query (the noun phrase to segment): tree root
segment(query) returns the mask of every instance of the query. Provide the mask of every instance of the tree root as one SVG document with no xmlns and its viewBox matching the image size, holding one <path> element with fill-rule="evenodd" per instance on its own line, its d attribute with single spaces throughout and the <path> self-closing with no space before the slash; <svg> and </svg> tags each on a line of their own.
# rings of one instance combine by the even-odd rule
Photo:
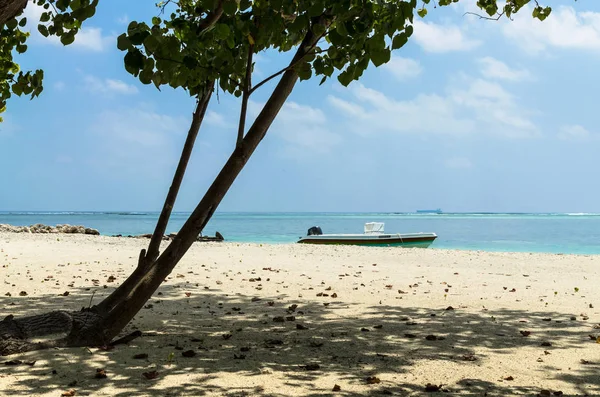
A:
<svg viewBox="0 0 600 397">
<path fill-rule="evenodd" d="M 0 322 L 0 355 L 7 355 L 24 352 L 59 347 L 69 347 L 105 344 L 102 329 L 102 316 L 92 310 L 86 309 L 76 312 L 57 311 L 16 319 L 11 314 Z M 30 338 L 45 337 L 56 334 L 57 338 L 44 341 L 31 341 Z"/>
</svg>

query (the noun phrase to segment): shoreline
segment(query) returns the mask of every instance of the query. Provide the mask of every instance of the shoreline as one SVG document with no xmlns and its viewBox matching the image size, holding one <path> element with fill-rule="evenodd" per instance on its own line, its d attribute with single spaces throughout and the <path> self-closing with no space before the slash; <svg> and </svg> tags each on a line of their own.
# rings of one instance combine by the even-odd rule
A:
<svg viewBox="0 0 600 397">
<path fill-rule="evenodd" d="M 361 233 L 363 222 L 376 221 L 386 222 L 387 232 L 435 232 L 438 236 L 430 249 L 454 249 L 472 251 L 501 252 L 532 252 L 592 255 L 600 255 L 600 247 L 593 238 L 600 225 L 600 216 L 538 216 L 503 215 L 485 216 L 452 216 L 444 218 L 437 216 L 409 216 L 350 214 L 335 215 L 319 214 L 314 215 L 265 213 L 233 214 L 218 213 L 205 228 L 206 235 L 213 236 L 219 230 L 227 241 L 279 244 L 296 243 L 311 225 L 320 225 L 326 233 Z M 105 235 L 140 235 L 153 232 L 156 221 L 156 214 L 131 216 L 105 215 L 92 216 L 79 213 L 74 213 L 67 215 L 36 215 L 32 214 L 18 215 L 0 215 L 0 223 L 27 225 L 40 222 L 51 225 L 63 223 L 93 227 Z M 178 230 L 187 217 L 175 212 L 167 229 L 167 234 Z"/>
<path fill-rule="evenodd" d="M 525 251 L 490 250 L 463 248 L 454 248 L 436 247 L 433 245 L 426 248 L 382 247 L 354 246 L 360 248 L 367 248 L 377 250 L 430 250 L 446 252 L 471 253 L 475 253 L 479 254 L 486 253 L 495 254 L 536 255 L 569 256 L 592 257 L 600 257 L 600 253 L 581 253 L 559 252 Z M 82 233 L 72 233 L 52 232 L 54 233 L 9 232 L 5 231 L 0 228 L 0 238 L 5 235 L 38 236 L 59 236 L 63 237 L 76 236 L 88 236 L 94 239 L 112 239 L 135 240 L 149 242 L 149 238 L 150 234 L 134 235 L 113 235 Z M 239 245 L 243 244 L 251 246 L 296 246 L 301 245 L 294 242 L 273 242 L 233 241 L 225 239 L 217 241 L 212 236 L 203 236 L 203 238 L 207 238 L 211 240 L 199 240 L 195 243 L 216 243 L 225 245 L 230 244 Z M 163 241 L 169 241 L 173 237 L 173 233 L 163 236 Z M 327 247 L 352 247 L 351 245 L 324 245 Z"/>
</svg>

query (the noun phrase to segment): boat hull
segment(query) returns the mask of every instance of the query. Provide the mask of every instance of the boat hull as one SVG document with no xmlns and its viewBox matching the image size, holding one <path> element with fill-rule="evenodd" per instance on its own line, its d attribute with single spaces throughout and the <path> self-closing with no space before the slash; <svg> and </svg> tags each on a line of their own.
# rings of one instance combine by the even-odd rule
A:
<svg viewBox="0 0 600 397">
<path fill-rule="evenodd" d="M 402 236 L 398 235 L 366 236 L 338 236 L 332 235 L 308 236 L 300 239 L 297 243 L 310 244 L 333 245 L 348 245 L 371 246 L 386 247 L 397 246 L 410 248 L 411 247 L 428 248 L 437 237 L 435 234 L 428 234 L 426 235 Z"/>
</svg>

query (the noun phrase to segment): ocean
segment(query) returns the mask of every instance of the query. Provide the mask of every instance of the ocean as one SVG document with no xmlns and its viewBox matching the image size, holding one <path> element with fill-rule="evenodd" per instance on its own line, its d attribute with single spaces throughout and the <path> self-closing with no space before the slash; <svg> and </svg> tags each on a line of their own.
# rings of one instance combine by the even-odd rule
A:
<svg viewBox="0 0 600 397">
<path fill-rule="evenodd" d="M 204 231 L 203 235 L 214 235 L 217 230 L 225 237 L 226 241 L 264 243 L 292 243 L 305 234 L 310 226 L 320 226 L 324 233 L 362 233 L 365 222 L 384 222 L 386 233 L 435 232 L 439 237 L 428 249 L 451 249 L 511 252 L 533 252 L 587 254 L 600 254 L 600 214 L 573 213 L 569 214 L 550 213 L 546 214 L 504 213 L 454 213 L 432 214 L 398 213 L 243 213 L 221 212 L 215 214 Z M 152 232 L 159 212 L 0 212 L 0 222 L 15 225 L 28 225 L 39 223 L 50 225 L 62 224 L 81 225 L 97 229 L 104 235 L 138 235 Z M 188 213 L 173 213 L 167 232 L 176 232 L 186 219 Z"/>
</svg>

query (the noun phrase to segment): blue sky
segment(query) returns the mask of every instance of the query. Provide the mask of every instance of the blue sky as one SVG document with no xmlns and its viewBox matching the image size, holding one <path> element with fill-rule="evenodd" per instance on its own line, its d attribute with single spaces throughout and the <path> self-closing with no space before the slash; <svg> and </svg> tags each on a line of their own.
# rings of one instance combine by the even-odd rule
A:
<svg viewBox="0 0 600 397">
<path fill-rule="evenodd" d="M 413 211 L 419 208 L 441 208 L 448 211 L 600 212 L 600 184 L 596 183 L 600 162 L 600 116 L 597 109 L 600 98 L 600 1 L 553 1 L 554 12 L 543 24 L 532 19 L 527 9 L 511 21 L 490 22 L 463 15 L 475 2 L 462 0 L 459 5 L 431 10 L 425 19 L 415 22 L 415 32 L 408 45 L 395 53 L 390 64 L 368 70 L 360 81 L 345 89 L 334 80 L 318 87 L 318 81 L 300 82 L 269 133 L 220 206 L 220 211 Z M 19 58 L 23 68 L 44 68 L 46 77 L 44 94 L 32 101 L 22 98 L 11 99 L 0 133 L 0 211 L 35 210 L 160 210 L 189 124 L 195 102 L 182 91 L 143 85 L 123 70 L 123 54 L 116 49 L 116 38 L 131 20 L 148 20 L 157 13 L 152 2 L 101 0 L 95 19 L 89 21 L 72 46 L 64 47 L 33 32 L 28 53 Z M 194 207 L 234 147 L 239 101 L 222 94 L 213 98 L 175 210 L 186 211 Z M 282 67 L 291 54 L 262 53 L 257 59 L 255 81 Z M 273 85 L 268 85 L 256 93 L 250 108 L 254 115 Z M 29 4 L 28 16 L 40 12 Z"/>
</svg>

